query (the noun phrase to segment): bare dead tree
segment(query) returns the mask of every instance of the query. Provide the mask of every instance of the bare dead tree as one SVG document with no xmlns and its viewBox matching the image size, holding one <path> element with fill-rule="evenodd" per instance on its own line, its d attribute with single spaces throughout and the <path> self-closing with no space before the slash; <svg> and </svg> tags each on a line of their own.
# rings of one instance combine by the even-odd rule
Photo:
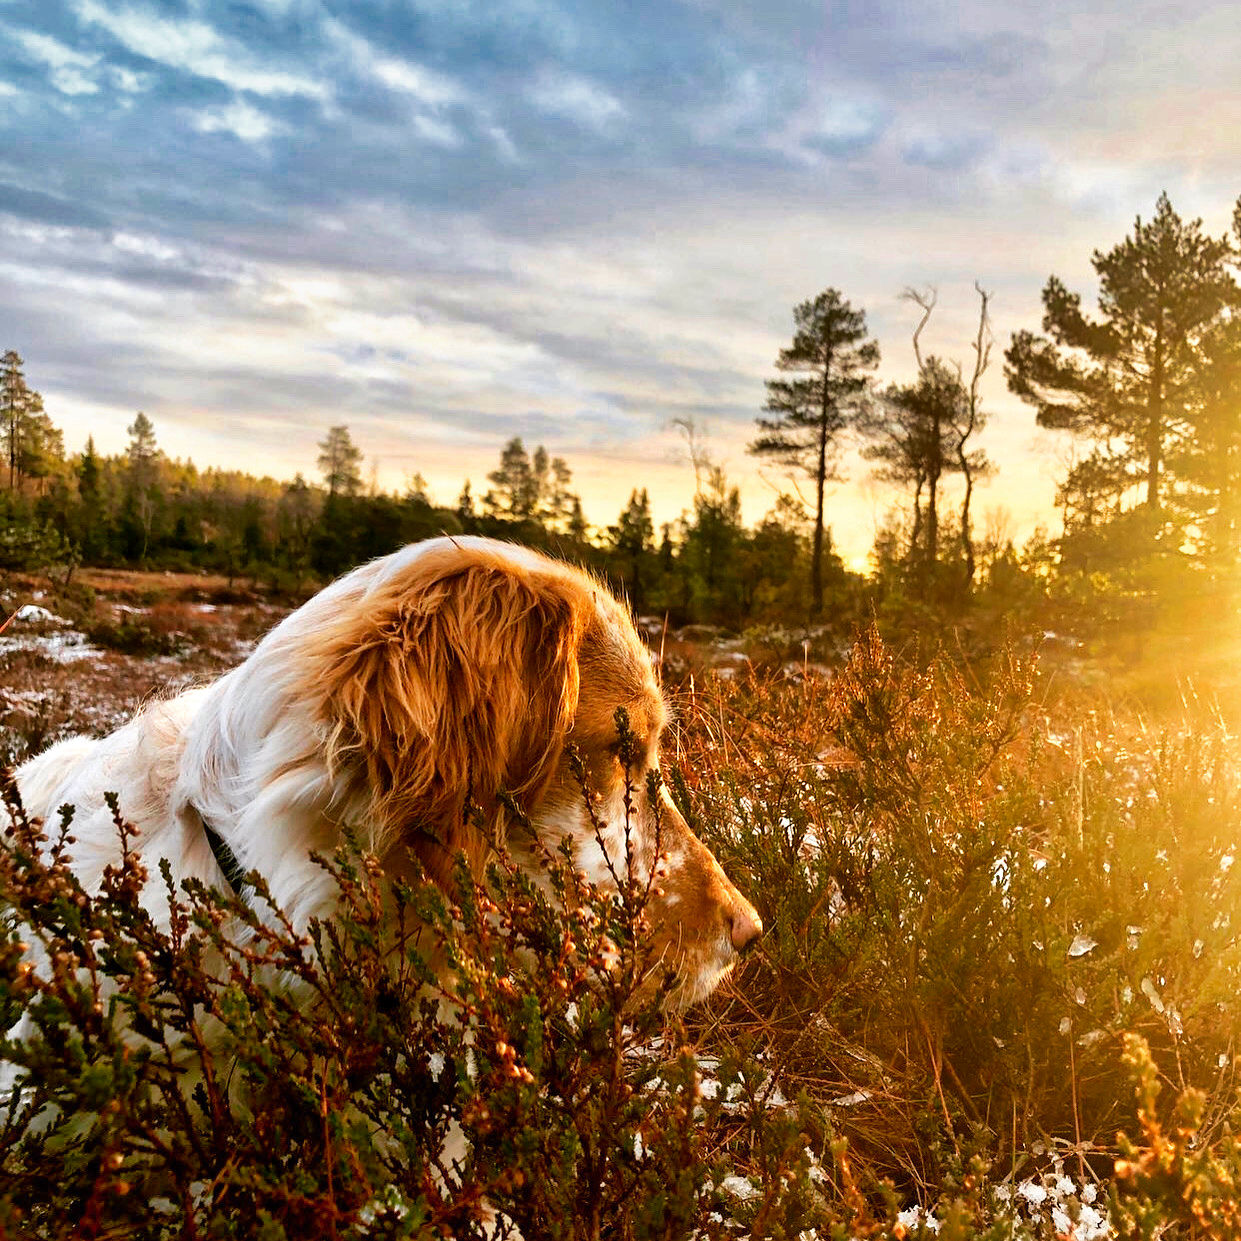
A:
<svg viewBox="0 0 1241 1241">
<path fill-rule="evenodd" d="M 926 363 L 920 349 L 920 337 L 928 322 L 937 303 L 938 293 L 934 285 L 922 290 L 907 285 L 900 296 L 901 300 L 912 302 L 924 312 L 912 335 L 912 343 L 919 374 L 925 377 Z M 921 545 L 923 520 L 923 491 L 927 481 L 926 471 L 920 463 L 914 470 L 914 512 L 910 546 L 915 549 Z"/>
<path fill-rule="evenodd" d="M 911 302 L 923 310 L 922 318 L 913 333 L 912 342 L 918 369 L 920 374 L 925 371 L 925 364 L 920 348 L 920 336 L 927 324 L 937 303 L 937 289 L 933 286 L 928 286 L 924 291 L 908 286 L 902 292 L 899 299 Z"/>
<path fill-rule="evenodd" d="M 972 584 L 975 572 L 975 551 L 971 522 L 971 503 L 975 482 L 993 469 L 985 454 L 967 449 L 968 440 L 981 428 L 984 420 L 981 410 L 979 390 L 981 380 L 989 365 L 994 340 L 989 317 L 990 295 L 976 279 L 974 286 L 980 300 L 978 331 L 974 342 L 975 362 L 964 409 L 964 416 L 956 440 L 959 467 L 966 483 L 961 512 L 961 530 L 962 548 L 965 560 L 965 586 L 967 591 Z"/>
<path fill-rule="evenodd" d="M 971 450 L 968 443 L 986 422 L 981 406 L 980 383 L 989 366 L 994 339 L 989 314 L 991 295 L 976 280 L 974 287 L 980 298 L 978 329 L 972 345 L 975 357 L 971 380 L 966 385 L 960 363 L 954 363 L 965 397 L 953 430 L 953 447 L 957 468 L 964 480 L 964 493 L 961 510 L 960 535 L 965 568 L 964 580 L 967 591 L 972 584 L 976 569 L 976 555 L 972 527 L 971 506 L 976 483 L 992 472 L 994 467 L 981 450 Z M 924 312 L 911 338 L 920 376 L 927 377 L 930 362 L 922 355 L 920 339 L 937 304 L 937 290 L 932 285 L 923 290 L 907 287 L 900 297 L 914 304 Z M 915 534 L 919 531 L 922 521 L 921 501 L 922 483 L 919 479 L 915 503 Z"/>
<path fill-rule="evenodd" d="M 694 471 L 696 496 L 702 496 L 704 478 L 709 478 L 711 471 L 715 464 L 708 443 L 705 429 L 691 417 L 673 419 L 671 424 L 682 435 L 690 463 Z"/>
</svg>

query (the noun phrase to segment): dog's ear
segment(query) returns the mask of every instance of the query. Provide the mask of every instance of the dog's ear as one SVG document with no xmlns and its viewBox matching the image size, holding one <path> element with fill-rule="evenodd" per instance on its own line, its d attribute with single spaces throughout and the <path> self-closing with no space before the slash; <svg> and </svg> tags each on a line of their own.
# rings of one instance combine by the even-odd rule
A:
<svg viewBox="0 0 1241 1241">
<path fill-rule="evenodd" d="M 362 784 L 369 822 L 381 847 L 406 840 L 434 879 L 447 887 L 454 853 L 462 849 L 477 873 L 487 853 L 487 833 L 503 830 L 495 794 L 507 789 L 523 807 L 534 803 L 553 775 L 577 707 L 579 682 L 577 656 L 590 605 L 590 593 L 566 578 L 513 565 L 497 557 L 460 556 L 415 563 L 389 583 L 357 600 L 315 637 L 319 700 L 328 727 L 327 758 L 335 779 Z M 483 811 L 483 828 L 468 821 L 471 806 Z"/>
</svg>

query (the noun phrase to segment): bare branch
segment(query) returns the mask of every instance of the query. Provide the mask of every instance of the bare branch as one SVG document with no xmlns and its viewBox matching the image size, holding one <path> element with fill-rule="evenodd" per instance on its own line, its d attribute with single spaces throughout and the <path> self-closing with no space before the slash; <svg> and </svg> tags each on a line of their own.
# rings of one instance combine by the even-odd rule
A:
<svg viewBox="0 0 1241 1241">
<path fill-rule="evenodd" d="M 803 494 L 796 475 L 791 471 L 785 471 L 779 476 L 790 485 L 799 503 L 808 508 L 813 501 Z M 759 479 L 778 496 L 783 497 L 788 495 L 788 491 L 773 480 L 761 465 L 757 471 Z"/>
<path fill-rule="evenodd" d="M 687 450 L 695 474 L 695 496 L 703 495 L 703 474 L 709 475 L 714 463 L 709 446 L 706 441 L 706 430 L 691 417 L 673 419 L 671 425 L 679 431 L 685 441 Z"/>
<path fill-rule="evenodd" d="M 912 340 L 915 356 L 920 374 L 924 369 L 924 362 L 920 348 L 920 336 L 929 320 L 937 302 L 937 289 L 933 286 L 929 286 L 924 290 L 919 290 L 909 286 L 904 289 L 900 296 L 900 300 L 912 302 L 923 310 L 923 315 L 913 334 Z"/>
<path fill-rule="evenodd" d="M 994 339 L 989 316 L 989 305 L 991 294 L 982 288 L 981 284 L 976 280 L 974 286 L 980 298 L 980 316 L 977 336 L 973 346 L 976 354 L 976 362 L 970 388 L 970 406 L 972 423 L 978 402 L 978 390 L 981 379 L 988 368 Z"/>
</svg>

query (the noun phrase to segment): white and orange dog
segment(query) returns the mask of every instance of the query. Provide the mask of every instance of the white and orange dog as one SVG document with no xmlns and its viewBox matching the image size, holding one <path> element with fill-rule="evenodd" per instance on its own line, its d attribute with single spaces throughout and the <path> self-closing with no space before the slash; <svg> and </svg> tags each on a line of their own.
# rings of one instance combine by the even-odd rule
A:
<svg viewBox="0 0 1241 1241">
<path fill-rule="evenodd" d="M 336 885 L 310 855 L 332 852 L 346 823 L 359 829 L 363 844 L 396 867 L 411 849 L 432 878 L 447 887 L 458 850 L 480 871 L 492 839 L 504 840 L 506 811 L 497 793 L 510 792 L 552 852 L 568 837 L 577 866 L 594 882 L 606 884 L 630 864 L 648 872 L 656 863 L 656 820 L 662 878 L 649 912 L 658 951 L 677 977 L 673 1000 L 680 1007 L 706 996 L 762 931 L 759 917 L 660 789 L 656 807 L 638 769 L 628 834 L 625 828 L 625 768 L 618 756 L 615 711 L 625 707 L 648 769 L 656 764 L 668 713 L 648 655 L 625 610 L 598 582 L 579 570 L 514 545 L 463 536 L 415 544 L 346 574 L 276 626 L 241 665 L 211 684 L 150 705 L 109 737 L 66 739 L 20 767 L 16 778 L 28 812 L 53 822 L 60 805 L 73 804 L 74 867 L 89 890 L 116 859 L 119 842 L 104 792 L 117 792 L 120 812 L 139 830 L 132 846 L 153 873 L 160 858 L 169 858 L 176 883 L 190 876 L 218 886 L 256 869 L 296 927 L 333 910 Z M 567 759 L 573 745 L 585 762 L 601 832 L 596 832 Z M 482 807 L 484 827 L 470 826 L 466 803 Z M 536 851 L 524 856 L 514 838 L 513 857 L 534 868 Z"/>
</svg>

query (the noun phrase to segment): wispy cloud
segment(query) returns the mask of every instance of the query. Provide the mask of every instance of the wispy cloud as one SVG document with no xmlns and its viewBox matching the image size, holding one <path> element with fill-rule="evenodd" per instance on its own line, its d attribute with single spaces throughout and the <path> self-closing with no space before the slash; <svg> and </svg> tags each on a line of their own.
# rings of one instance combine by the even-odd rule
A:
<svg viewBox="0 0 1241 1241">
<path fill-rule="evenodd" d="M 803 150 L 808 150 L 818 155 L 835 156 L 848 155 L 868 148 L 880 137 L 887 123 L 887 109 L 873 98 L 846 94 L 842 92 L 817 101 L 794 125 L 791 138 Z"/>
<path fill-rule="evenodd" d="M 423 104 L 438 108 L 465 103 L 469 97 L 461 87 L 446 76 L 432 72 L 412 62 L 383 57 L 378 57 L 373 63 L 373 71 L 378 80 L 392 89 L 408 94 Z"/>
<path fill-rule="evenodd" d="M 950 128 L 915 124 L 908 129 L 901 141 L 901 155 L 910 164 L 940 171 L 961 170 L 983 156 L 991 145 L 986 134 L 965 124 Z"/>
<path fill-rule="evenodd" d="M 264 63 L 236 40 L 223 35 L 205 21 L 180 19 L 125 5 L 102 4 L 95 0 L 78 0 L 77 14 L 84 23 L 104 29 L 131 53 L 161 65 L 223 84 L 235 90 L 266 96 L 300 95 L 323 101 L 331 95 L 328 85 L 307 75 Z"/>
<path fill-rule="evenodd" d="M 53 86 L 62 94 L 69 95 L 96 94 L 100 89 L 94 72 L 101 58 L 99 54 L 87 54 L 76 51 L 50 36 L 27 30 L 16 30 L 11 36 L 30 56 L 48 67 Z"/>
<path fill-rule="evenodd" d="M 626 116 L 627 110 L 620 100 L 605 89 L 581 76 L 556 70 L 542 70 L 531 89 L 530 96 L 536 108 L 545 113 L 568 120 L 580 126 L 598 131 L 606 131 Z"/>
<path fill-rule="evenodd" d="M 242 141 L 250 143 L 262 142 L 276 133 L 287 132 L 287 126 L 274 121 L 267 114 L 243 100 L 236 100 L 223 107 L 204 109 L 193 116 L 194 127 L 200 132 L 208 134 L 222 132 L 231 134 Z"/>
<path fill-rule="evenodd" d="M 324 31 L 328 38 L 351 62 L 355 70 L 364 77 L 372 77 L 389 89 L 402 93 L 431 108 L 438 109 L 470 103 L 470 94 L 461 84 L 448 75 L 432 69 L 410 58 L 396 57 L 383 50 L 335 18 L 325 21 Z"/>
</svg>

